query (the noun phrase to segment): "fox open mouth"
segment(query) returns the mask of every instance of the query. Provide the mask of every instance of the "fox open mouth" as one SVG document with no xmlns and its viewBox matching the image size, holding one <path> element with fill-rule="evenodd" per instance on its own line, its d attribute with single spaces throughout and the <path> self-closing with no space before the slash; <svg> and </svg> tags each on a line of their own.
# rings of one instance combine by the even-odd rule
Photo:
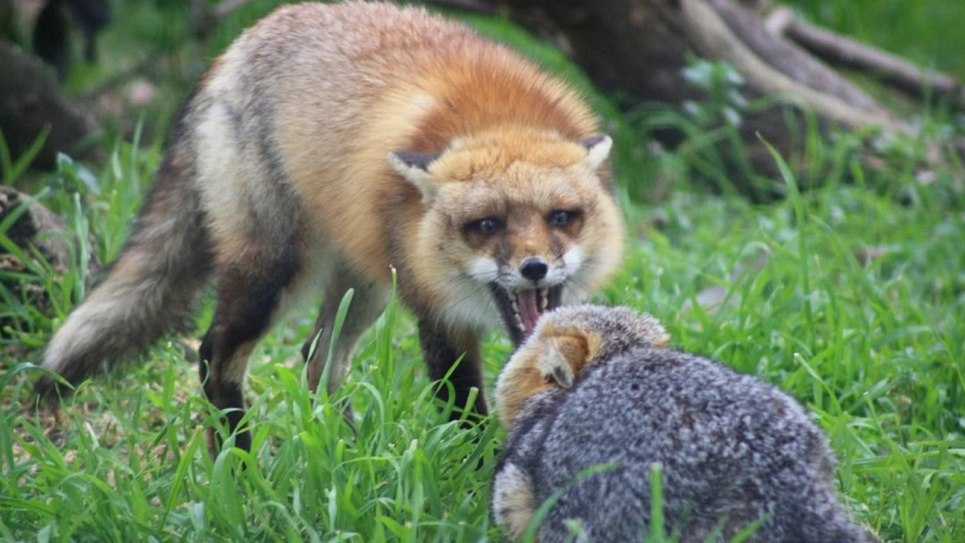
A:
<svg viewBox="0 0 965 543">
<path fill-rule="evenodd" d="M 551 287 L 515 290 L 509 290 L 492 283 L 490 288 L 499 308 L 500 313 L 512 341 L 517 347 L 532 333 L 540 316 L 544 313 L 557 308 L 560 304 L 563 284 Z"/>
</svg>

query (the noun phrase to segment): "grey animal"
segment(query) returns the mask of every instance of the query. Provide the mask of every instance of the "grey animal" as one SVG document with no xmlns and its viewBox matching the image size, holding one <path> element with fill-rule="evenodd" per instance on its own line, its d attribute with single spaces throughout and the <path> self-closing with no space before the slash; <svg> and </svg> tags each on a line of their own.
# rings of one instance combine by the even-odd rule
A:
<svg viewBox="0 0 965 543">
<path fill-rule="evenodd" d="M 642 541 L 651 529 L 651 466 L 662 465 L 664 528 L 682 542 L 727 541 L 758 523 L 748 542 L 870 542 L 876 539 L 852 522 L 836 499 L 831 477 L 836 463 L 825 436 L 808 418 L 803 408 L 787 394 L 755 377 L 737 373 L 707 358 L 665 348 L 669 337 L 658 320 L 621 308 L 582 305 L 560 308 L 542 317 L 534 333 L 511 358 L 499 377 L 496 393 L 499 417 L 510 432 L 506 448 L 496 468 L 493 492 L 493 515 L 511 539 L 520 541 L 539 506 L 558 494 L 536 532 L 536 540 L 545 543 L 573 541 L 573 532 L 589 541 Z"/>
</svg>

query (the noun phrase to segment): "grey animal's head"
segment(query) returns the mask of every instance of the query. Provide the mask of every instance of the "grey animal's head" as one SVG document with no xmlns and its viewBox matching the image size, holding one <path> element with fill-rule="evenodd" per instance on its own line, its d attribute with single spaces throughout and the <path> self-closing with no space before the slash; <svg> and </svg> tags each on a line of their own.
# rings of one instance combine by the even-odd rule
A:
<svg viewBox="0 0 965 543">
<path fill-rule="evenodd" d="M 639 314 L 628 308 L 621 306 L 613 307 L 588 304 L 561 307 L 543 317 L 539 322 L 533 335 L 525 344 L 523 348 L 531 348 L 563 336 L 577 338 L 588 346 L 586 363 L 592 363 L 599 359 L 604 359 L 636 347 L 667 347 L 670 337 L 661 322 L 648 314 Z"/>
<path fill-rule="evenodd" d="M 500 374 L 496 388 L 496 397 L 500 419 L 505 426 L 510 427 L 529 399 L 541 392 L 568 389 L 585 368 L 599 361 L 635 348 L 646 347 L 666 347 L 670 337 L 659 321 L 648 315 L 639 315 L 628 308 L 599 306 L 586 304 L 560 307 L 542 316 L 533 333 L 513 355 Z"/>
</svg>

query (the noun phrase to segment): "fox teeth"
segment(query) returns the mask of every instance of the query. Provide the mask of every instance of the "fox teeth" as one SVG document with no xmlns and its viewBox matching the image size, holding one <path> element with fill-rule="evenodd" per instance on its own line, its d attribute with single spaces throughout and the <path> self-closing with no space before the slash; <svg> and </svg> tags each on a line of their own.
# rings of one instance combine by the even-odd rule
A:
<svg viewBox="0 0 965 543">
<path fill-rule="evenodd" d="M 540 289 L 541 305 L 541 312 L 545 312 L 548 306 L 548 288 Z"/>
<path fill-rule="evenodd" d="M 519 308 L 518 299 L 518 293 L 514 292 L 511 297 L 511 301 L 512 307 L 514 314 L 516 323 L 520 330 L 524 333 L 526 332 L 526 328 L 522 321 Z"/>
</svg>

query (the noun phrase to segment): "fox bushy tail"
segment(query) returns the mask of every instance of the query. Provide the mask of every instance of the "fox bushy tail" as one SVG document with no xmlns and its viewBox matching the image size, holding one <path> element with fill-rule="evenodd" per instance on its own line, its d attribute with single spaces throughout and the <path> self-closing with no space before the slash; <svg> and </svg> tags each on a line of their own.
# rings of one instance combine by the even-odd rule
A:
<svg viewBox="0 0 965 543">
<path fill-rule="evenodd" d="M 112 264 L 108 275 L 68 317 L 47 346 L 42 359 L 43 367 L 58 374 L 71 384 L 76 384 L 120 361 L 133 357 L 167 333 L 191 326 L 194 306 L 210 272 L 211 263 L 209 242 L 201 202 L 194 182 L 194 159 L 183 143 L 170 146 L 156 175 L 155 184 L 138 216 L 133 232 L 117 260 Z M 65 391 L 51 375 L 44 375 L 35 385 L 36 392 L 45 399 L 55 400 Z"/>
</svg>

